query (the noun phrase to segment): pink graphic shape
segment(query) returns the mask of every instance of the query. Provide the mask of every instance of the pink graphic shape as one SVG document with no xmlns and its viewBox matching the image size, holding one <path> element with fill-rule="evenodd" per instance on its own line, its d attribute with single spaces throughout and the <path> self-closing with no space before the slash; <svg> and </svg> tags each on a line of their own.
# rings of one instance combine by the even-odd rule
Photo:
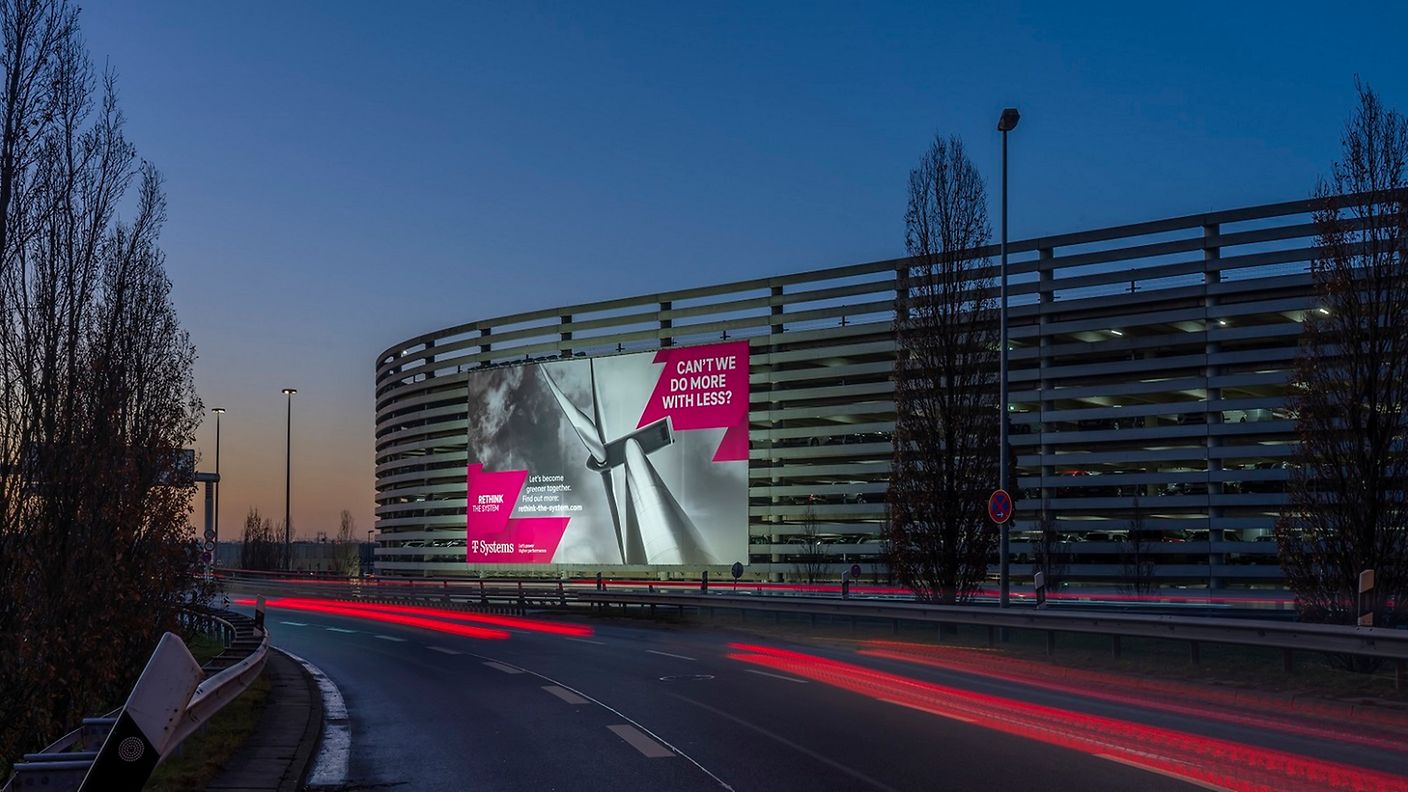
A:
<svg viewBox="0 0 1408 792">
<path fill-rule="evenodd" d="M 528 475 L 528 470 L 485 472 L 481 463 L 468 466 L 467 483 L 467 514 L 466 559 L 467 563 L 550 563 L 567 528 L 570 517 L 551 517 L 513 518 L 512 514 Z"/>
<path fill-rule="evenodd" d="M 653 361 L 664 367 L 638 424 L 638 429 L 668 416 L 674 431 L 724 428 L 725 433 L 713 458 L 714 462 L 747 460 L 748 449 L 749 345 L 746 340 L 705 346 L 665 348 L 657 352 Z"/>
</svg>

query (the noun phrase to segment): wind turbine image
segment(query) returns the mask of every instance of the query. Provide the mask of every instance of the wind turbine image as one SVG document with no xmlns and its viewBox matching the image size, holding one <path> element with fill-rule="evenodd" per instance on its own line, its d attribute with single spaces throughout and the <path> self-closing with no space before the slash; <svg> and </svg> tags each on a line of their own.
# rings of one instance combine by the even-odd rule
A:
<svg viewBox="0 0 1408 792">
<path fill-rule="evenodd" d="M 671 492 L 650 459 L 650 454 L 673 444 L 674 438 L 669 418 L 663 418 L 608 442 L 601 412 L 602 396 L 593 361 L 587 361 L 592 402 L 590 415 L 570 399 L 553 378 L 547 365 L 539 367 L 547 385 L 588 453 L 587 469 L 600 472 L 623 564 L 713 563 L 697 528 Z M 619 502 L 616 493 L 616 470 L 623 470 L 624 502 Z"/>
</svg>

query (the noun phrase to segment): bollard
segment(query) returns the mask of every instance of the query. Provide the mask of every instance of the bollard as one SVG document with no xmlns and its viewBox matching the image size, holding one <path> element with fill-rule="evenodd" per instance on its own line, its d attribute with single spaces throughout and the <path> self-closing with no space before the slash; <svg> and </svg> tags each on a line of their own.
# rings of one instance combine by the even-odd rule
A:
<svg viewBox="0 0 1408 792">
<path fill-rule="evenodd" d="M 565 608 L 567 607 L 563 582 L 559 579 L 557 583 L 557 587 L 560 607 Z"/>
<path fill-rule="evenodd" d="M 703 594 L 708 592 L 709 576 L 708 569 L 702 571 L 700 590 Z"/>
<path fill-rule="evenodd" d="M 488 605 L 487 596 L 484 580 L 481 578 L 479 581 L 479 585 L 481 600 L 481 605 Z"/>
<path fill-rule="evenodd" d="M 1357 623 L 1360 627 L 1374 627 L 1374 614 L 1373 591 L 1375 583 L 1375 573 L 1372 568 L 1361 571 L 1358 580 L 1358 596 L 1359 612 Z"/>
<path fill-rule="evenodd" d="M 1034 585 L 1037 607 L 1041 607 L 1046 603 L 1045 577 L 1043 572 L 1039 571 L 1034 574 Z"/>
</svg>

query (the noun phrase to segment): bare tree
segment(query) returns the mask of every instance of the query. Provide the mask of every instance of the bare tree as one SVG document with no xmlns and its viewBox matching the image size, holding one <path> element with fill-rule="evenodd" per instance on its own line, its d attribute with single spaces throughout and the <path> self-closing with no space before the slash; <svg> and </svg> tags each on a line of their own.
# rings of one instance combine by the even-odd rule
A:
<svg viewBox="0 0 1408 792">
<path fill-rule="evenodd" d="M 181 600 L 196 589 L 193 533 L 189 524 L 189 483 L 175 473 L 181 448 L 192 439 L 200 411 L 192 381 L 193 350 L 175 315 L 157 238 L 166 214 L 159 173 L 137 159 L 134 147 L 126 138 L 113 75 L 96 73 L 77 30 L 77 9 L 62 0 L 0 0 L 3 79 L 0 90 L 0 761 L 38 743 L 120 693 L 140 669 L 162 629 L 172 629 Z"/>
<path fill-rule="evenodd" d="M 958 139 L 937 137 L 910 175 L 906 231 L 908 259 L 898 272 L 895 385 L 896 425 L 890 490 L 889 561 L 898 578 L 924 600 L 952 603 L 969 600 L 985 577 L 998 534 L 985 515 L 986 495 L 996 477 L 998 436 L 997 382 L 999 331 L 987 258 L 979 252 L 990 239 L 984 183 Z"/>
<path fill-rule="evenodd" d="M 1130 592 L 1141 596 L 1151 593 L 1155 587 L 1155 574 L 1156 558 L 1153 552 L 1154 545 L 1150 532 L 1146 527 L 1144 508 L 1136 496 L 1133 502 L 1127 537 L 1123 547 L 1122 559 L 1122 567 L 1124 587 Z"/>
<path fill-rule="evenodd" d="M 1385 108 L 1369 86 L 1357 82 L 1359 103 L 1342 136 L 1342 157 L 1317 187 L 1319 243 L 1311 270 L 1322 305 L 1307 314 L 1289 402 L 1297 417 L 1298 446 L 1288 483 L 1288 503 L 1276 526 L 1280 560 L 1303 620 L 1351 624 L 1357 617 L 1357 580 L 1362 569 L 1376 571 L 1373 608 L 1376 627 L 1408 624 L 1408 405 L 1408 124 L 1403 115 Z"/>
<path fill-rule="evenodd" d="M 1049 511 L 1043 507 L 1039 534 L 1033 543 L 1034 572 L 1042 572 L 1045 586 L 1048 592 L 1059 590 L 1067 573 L 1071 559 L 1069 543 L 1062 540 L 1055 521 Z"/>
<path fill-rule="evenodd" d="M 280 536 L 276 534 L 272 519 L 262 516 L 257 508 L 251 508 L 246 517 L 243 530 L 241 553 L 241 568 L 253 570 L 273 570 L 283 568 L 282 560 L 283 548 Z"/>
<path fill-rule="evenodd" d="M 803 514 L 800 538 L 795 539 L 801 546 L 801 552 L 797 554 L 796 570 L 799 577 L 805 578 L 807 584 L 816 583 L 826 566 L 827 558 L 822 549 L 814 506 L 815 496 L 810 496 Z"/>
<path fill-rule="evenodd" d="M 335 557 L 336 571 L 340 574 L 351 576 L 356 575 L 360 567 L 360 547 L 355 520 L 350 512 L 343 509 L 340 514 L 339 530 L 335 542 Z"/>
</svg>

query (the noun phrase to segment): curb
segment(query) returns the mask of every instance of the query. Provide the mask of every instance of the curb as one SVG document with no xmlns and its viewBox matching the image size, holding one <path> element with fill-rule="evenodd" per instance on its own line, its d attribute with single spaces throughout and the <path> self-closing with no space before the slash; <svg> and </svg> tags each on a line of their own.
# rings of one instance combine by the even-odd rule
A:
<svg viewBox="0 0 1408 792">
<path fill-rule="evenodd" d="M 345 787 L 347 781 L 351 742 L 350 722 L 344 700 L 338 687 L 325 673 L 308 661 L 286 650 L 277 649 L 298 664 L 310 682 L 310 690 L 315 686 L 319 695 L 313 697 L 317 702 L 318 719 L 311 718 L 303 741 L 300 745 L 300 753 L 306 748 L 312 755 L 312 746 L 316 740 L 317 750 L 310 763 L 306 759 L 299 789 L 339 789 Z M 318 731 L 314 739 L 309 738 L 316 722 Z"/>
<path fill-rule="evenodd" d="M 296 792 L 305 788 L 314 753 L 319 743 L 324 719 L 324 706 L 316 681 L 306 665 L 290 654 L 280 649 L 270 648 L 284 655 L 295 662 L 303 676 L 309 692 L 310 705 L 310 714 L 302 737 L 294 753 L 293 766 L 298 768 L 295 785 L 288 787 L 289 792 Z"/>
</svg>

